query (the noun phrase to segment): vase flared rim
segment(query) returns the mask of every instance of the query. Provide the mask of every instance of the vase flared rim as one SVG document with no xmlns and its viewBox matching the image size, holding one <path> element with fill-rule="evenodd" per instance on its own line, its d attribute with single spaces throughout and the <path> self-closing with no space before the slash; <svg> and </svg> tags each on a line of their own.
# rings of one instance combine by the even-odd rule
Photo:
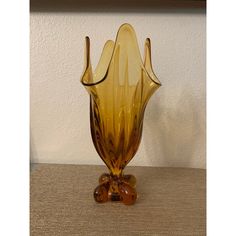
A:
<svg viewBox="0 0 236 236">
<path fill-rule="evenodd" d="M 90 64 L 90 39 L 87 35 L 85 38 L 86 46 L 86 59 L 87 57 L 86 66 L 84 72 L 81 78 L 81 83 L 85 86 L 94 86 L 99 84 L 106 80 L 110 65 L 112 60 L 114 56 L 115 50 L 117 46 L 117 40 L 119 35 L 124 28 L 124 27 L 128 27 L 133 33 L 134 34 L 135 42 L 139 48 L 135 31 L 132 26 L 128 23 L 123 23 L 119 28 L 117 33 L 115 41 L 111 40 L 107 40 L 103 48 L 104 51 L 104 49 L 108 43 L 112 42 L 113 43 L 113 47 L 111 57 L 109 61 L 108 65 L 106 69 L 106 72 L 102 78 L 95 82 L 90 82 L 88 83 L 84 81 L 84 76 L 87 71 L 88 71 Z M 141 62 L 142 68 L 147 75 L 148 78 L 157 85 L 160 86 L 162 85 L 160 81 L 159 81 L 152 68 L 152 64 L 149 66 L 151 66 L 151 70 L 155 78 L 154 79 L 147 70 L 144 65 L 143 60 L 140 53 L 140 50 L 138 50 L 138 52 L 139 58 Z M 147 43 L 148 44 L 150 45 L 148 47 L 150 51 L 150 47 L 151 42 L 150 38 L 146 38 L 145 43 L 145 48 Z M 150 62 L 151 60 L 151 54 L 150 56 Z"/>
</svg>

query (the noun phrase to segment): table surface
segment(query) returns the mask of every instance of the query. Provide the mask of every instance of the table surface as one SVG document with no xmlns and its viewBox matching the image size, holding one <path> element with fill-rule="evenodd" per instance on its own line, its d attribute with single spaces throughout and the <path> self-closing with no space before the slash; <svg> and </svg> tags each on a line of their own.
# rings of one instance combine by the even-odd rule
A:
<svg viewBox="0 0 236 236">
<path fill-rule="evenodd" d="M 206 171 L 202 169 L 185 168 L 129 167 L 125 169 L 125 174 L 134 174 L 137 179 L 137 186 L 138 198 L 135 205 L 127 206 L 118 202 L 111 202 L 100 204 L 93 201 L 93 191 L 98 183 L 98 178 L 102 173 L 107 171 L 105 166 L 81 165 L 39 164 L 34 164 L 31 169 L 30 194 L 30 226 L 31 236 L 57 236 L 92 235 L 96 236 L 131 235 L 142 235 L 199 236 L 206 235 L 206 210 L 205 206 L 206 188 L 205 182 L 206 176 Z"/>
</svg>

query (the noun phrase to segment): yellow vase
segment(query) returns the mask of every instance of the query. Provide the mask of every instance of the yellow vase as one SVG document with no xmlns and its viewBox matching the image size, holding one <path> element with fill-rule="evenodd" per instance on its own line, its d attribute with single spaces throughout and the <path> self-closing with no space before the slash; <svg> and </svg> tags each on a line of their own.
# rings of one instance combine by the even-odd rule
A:
<svg viewBox="0 0 236 236">
<path fill-rule="evenodd" d="M 135 188 L 136 181 L 134 175 L 124 175 L 123 171 L 125 167 L 134 156 L 138 149 L 142 135 L 143 119 L 146 106 L 152 94 L 162 85 L 154 74 L 151 63 L 151 52 L 150 39 L 147 38 L 145 44 L 145 57 L 143 62 L 140 55 L 135 32 L 131 25 L 127 24 L 123 24 L 118 31 L 115 42 L 108 40 L 105 45 L 99 63 L 93 73 L 90 61 L 90 40 L 86 36 L 85 65 L 85 69 L 81 81 L 87 90 L 90 96 L 90 121 L 92 137 L 94 145 L 99 155 L 109 169 L 110 174 L 103 174 L 99 179 L 99 185 L 94 192 L 94 197 L 97 202 L 105 202 L 109 200 L 116 201 L 121 201 L 126 204 L 132 204 L 136 201 L 137 195 Z"/>
</svg>

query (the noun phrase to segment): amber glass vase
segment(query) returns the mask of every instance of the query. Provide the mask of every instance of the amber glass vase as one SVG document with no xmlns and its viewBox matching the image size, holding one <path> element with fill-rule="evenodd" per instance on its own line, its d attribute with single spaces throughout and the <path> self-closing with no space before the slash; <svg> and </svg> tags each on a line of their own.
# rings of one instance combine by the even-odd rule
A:
<svg viewBox="0 0 236 236">
<path fill-rule="evenodd" d="M 141 140 L 144 114 L 146 106 L 150 97 L 161 85 L 153 71 L 151 63 L 151 52 L 150 39 L 146 38 L 145 49 L 144 62 L 142 61 L 137 42 L 136 36 L 134 30 L 130 24 L 123 24 L 118 31 L 115 42 L 108 40 L 105 45 L 99 63 L 93 73 L 90 61 L 90 40 L 86 36 L 85 65 L 85 69 L 81 79 L 82 83 L 87 90 L 90 96 L 90 121 L 92 137 L 94 145 L 99 155 L 109 169 L 109 173 L 102 174 L 99 179 L 99 184 L 94 191 L 94 197 L 97 202 L 116 201 L 121 201 L 126 205 L 132 204 L 136 201 L 137 195 L 135 188 L 136 180 L 133 175 L 124 175 L 123 171 L 126 166 L 134 156 L 138 149 Z"/>
</svg>

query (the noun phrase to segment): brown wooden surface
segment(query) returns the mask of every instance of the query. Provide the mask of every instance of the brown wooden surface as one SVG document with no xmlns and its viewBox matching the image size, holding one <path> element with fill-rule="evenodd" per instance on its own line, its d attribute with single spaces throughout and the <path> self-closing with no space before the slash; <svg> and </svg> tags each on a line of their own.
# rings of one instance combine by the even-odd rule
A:
<svg viewBox="0 0 236 236">
<path fill-rule="evenodd" d="M 168 10 L 166 9 L 191 8 L 198 8 L 205 9 L 206 5 L 206 0 L 30 0 L 30 7 L 31 11 L 91 11 L 96 11 L 94 12 L 101 11 L 143 11 L 147 10 L 152 11 L 163 9 Z"/>
<path fill-rule="evenodd" d="M 31 170 L 31 185 L 30 218 L 31 236 L 50 236 L 97 235 L 105 236 L 116 235 L 142 235 L 199 236 L 206 235 L 206 219 L 205 198 L 206 192 L 205 179 L 205 170 L 201 169 L 181 168 L 130 167 L 127 167 L 125 173 L 134 174 L 137 179 L 137 184 L 138 198 L 136 204 L 131 206 L 127 206 L 120 203 L 110 203 L 98 204 L 93 201 L 93 190 L 96 186 L 99 175 L 105 171 L 106 173 L 106 168 L 102 166 L 58 165 L 50 164 L 34 164 Z"/>
</svg>

